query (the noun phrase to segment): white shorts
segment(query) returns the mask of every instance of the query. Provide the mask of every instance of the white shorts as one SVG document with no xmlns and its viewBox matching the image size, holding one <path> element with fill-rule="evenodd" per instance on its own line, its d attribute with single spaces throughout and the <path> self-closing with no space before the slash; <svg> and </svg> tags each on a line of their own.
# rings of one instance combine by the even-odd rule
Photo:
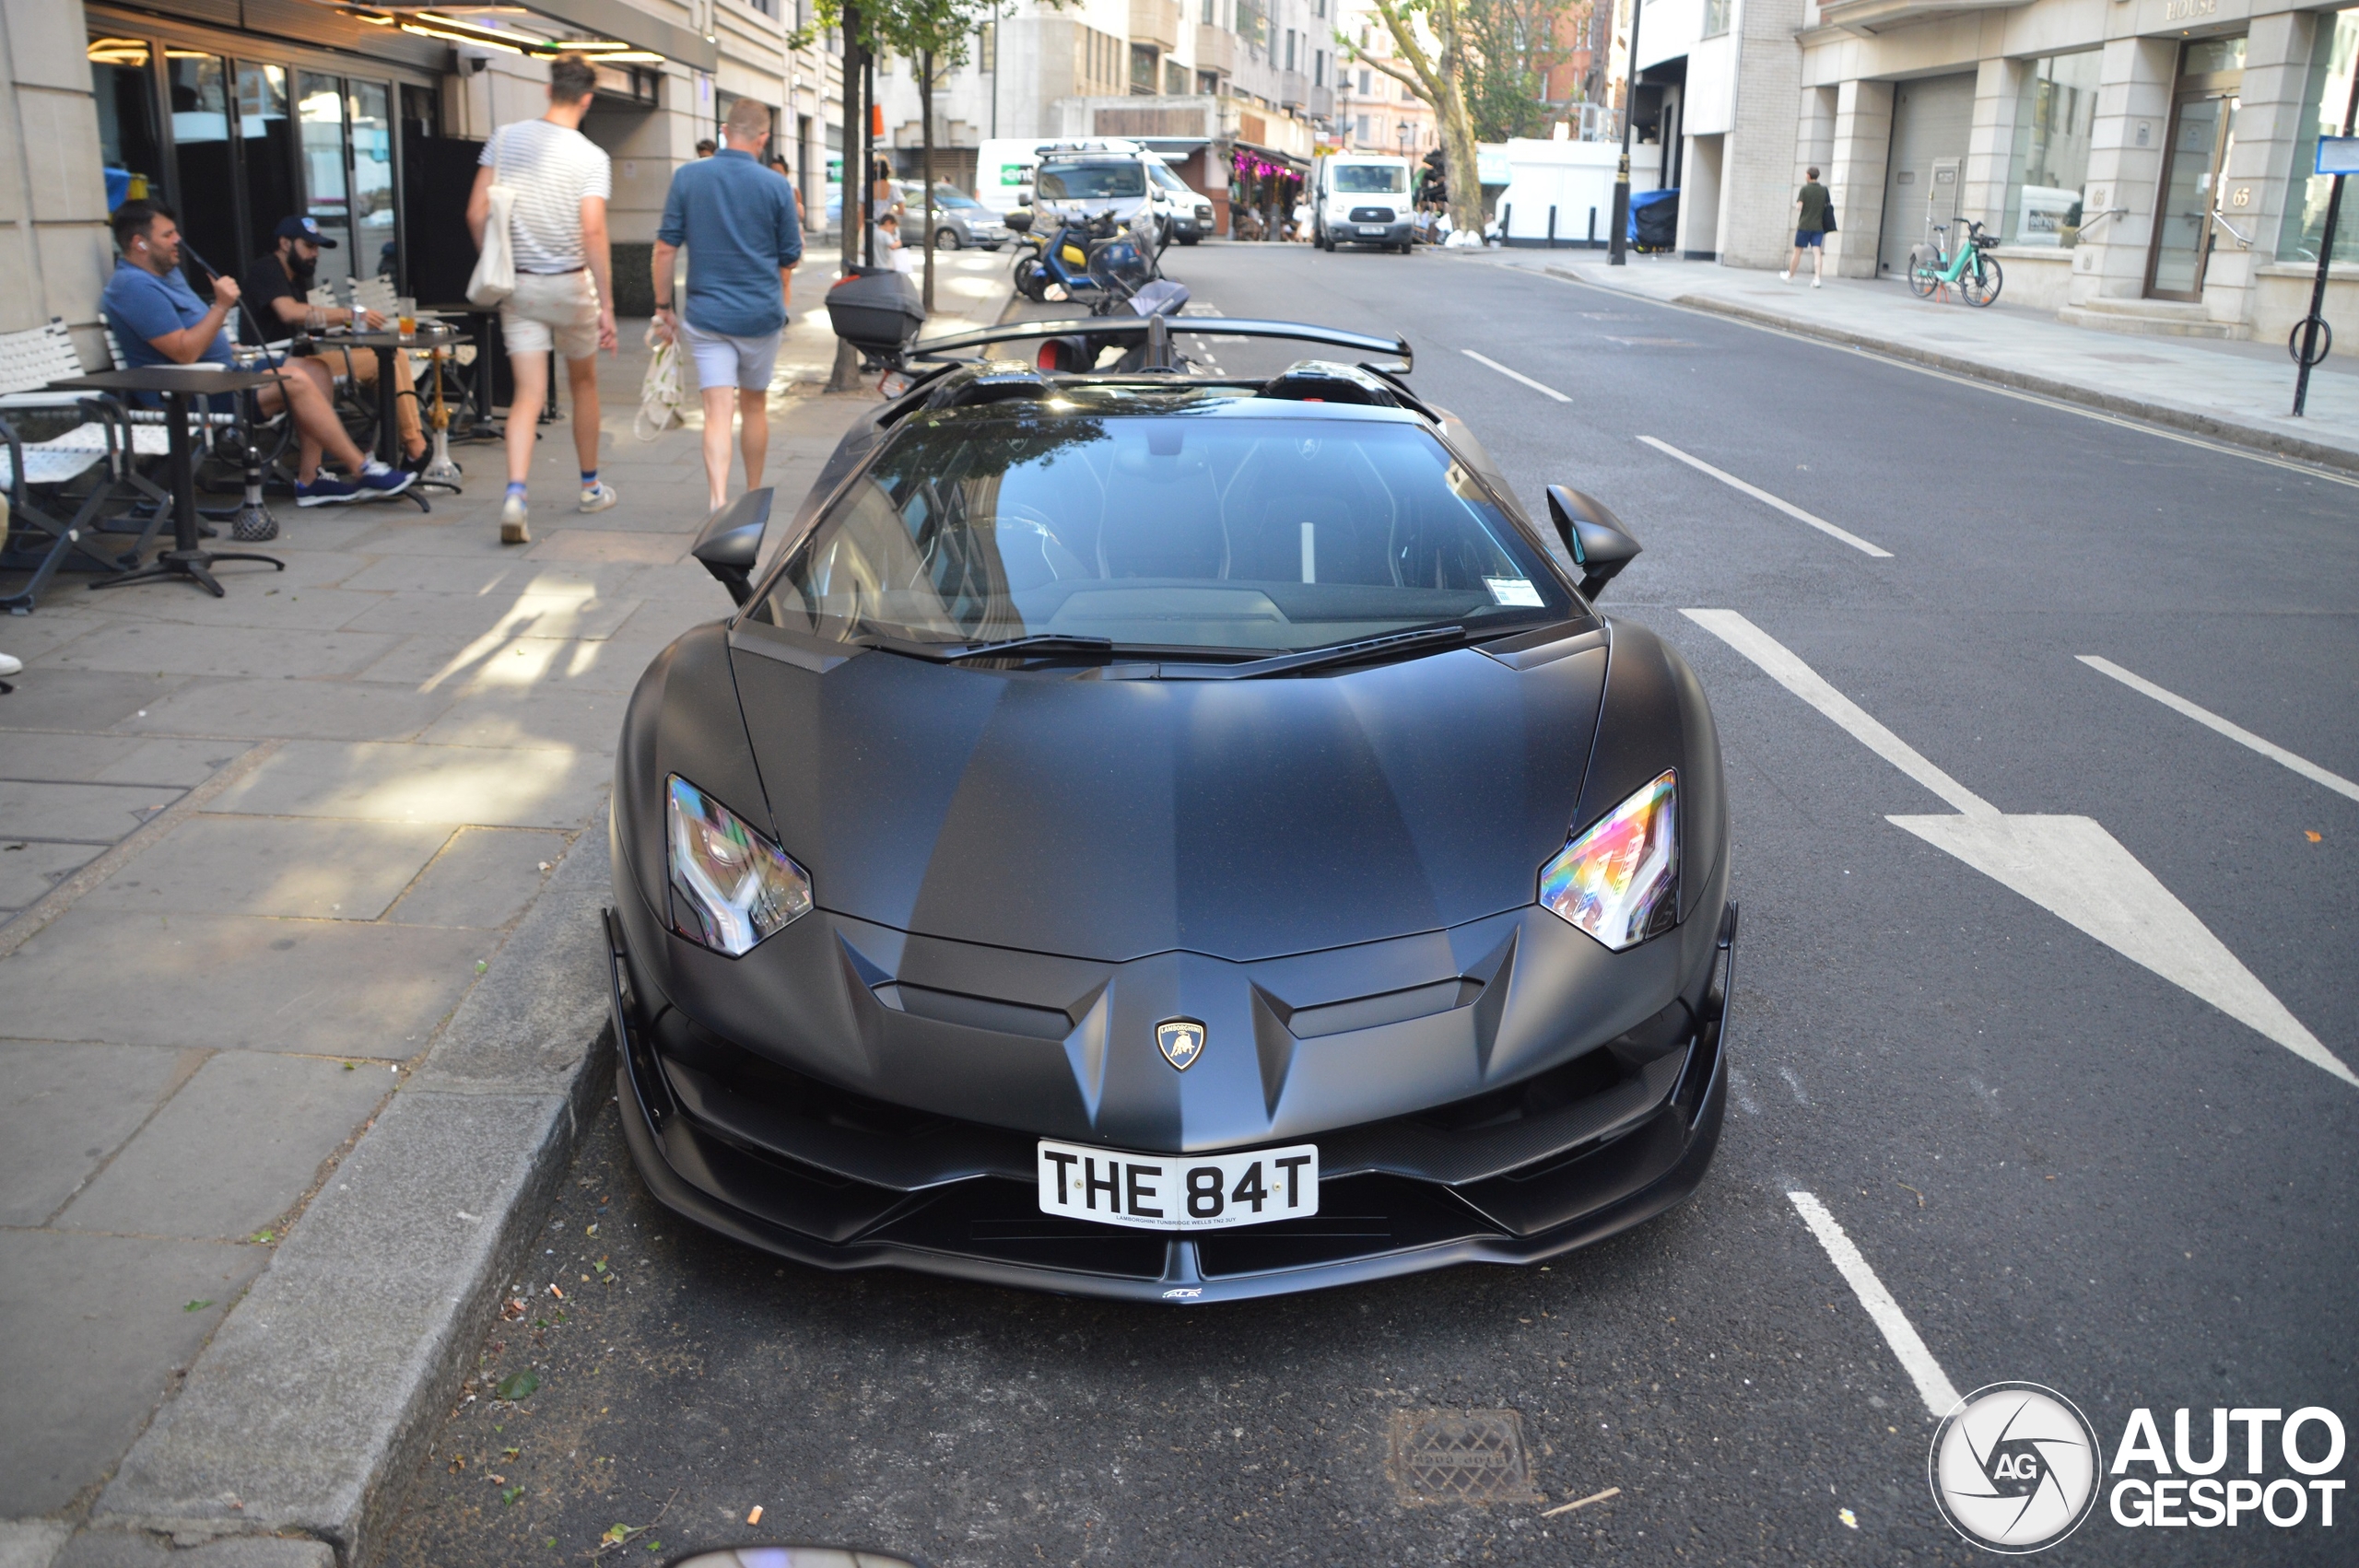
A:
<svg viewBox="0 0 2359 1568">
<path fill-rule="evenodd" d="M 698 331 L 683 317 L 677 318 L 682 342 L 695 364 L 699 390 L 735 388 L 766 392 L 771 380 L 781 337 L 780 331 L 759 336 L 739 336 Z"/>
<path fill-rule="evenodd" d="M 564 274 L 517 274 L 515 290 L 499 308 L 504 347 L 512 354 L 557 352 L 571 361 L 593 357 L 597 353 L 599 302 L 592 274 L 585 268 Z"/>
</svg>

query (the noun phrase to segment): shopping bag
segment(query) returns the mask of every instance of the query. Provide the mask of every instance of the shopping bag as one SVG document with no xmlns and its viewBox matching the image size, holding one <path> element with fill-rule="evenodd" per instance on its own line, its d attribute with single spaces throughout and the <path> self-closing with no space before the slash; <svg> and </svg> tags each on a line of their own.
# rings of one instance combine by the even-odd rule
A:
<svg viewBox="0 0 2359 1568">
<path fill-rule="evenodd" d="M 515 275 L 510 230 L 516 193 L 513 189 L 495 182 L 487 188 L 489 209 L 485 228 L 483 246 L 467 286 L 466 298 L 475 306 L 488 308 L 499 305 L 515 291 Z"/>
<path fill-rule="evenodd" d="M 687 401 L 681 370 L 680 347 L 675 337 L 661 331 L 658 323 L 650 322 L 645 340 L 651 352 L 648 369 L 642 383 L 640 404 L 633 423 L 634 433 L 641 441 L 651 441 L 664 431 L 685 424 L 684 411 Z"/>
</svg>

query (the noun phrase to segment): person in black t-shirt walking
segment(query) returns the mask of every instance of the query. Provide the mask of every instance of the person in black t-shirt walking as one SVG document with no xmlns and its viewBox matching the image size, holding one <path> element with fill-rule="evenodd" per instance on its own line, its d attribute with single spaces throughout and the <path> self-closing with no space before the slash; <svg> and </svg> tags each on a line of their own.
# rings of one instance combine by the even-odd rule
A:
<svg viewBox="0 0 2359 1568">
<path fill-rule="evenodd" d="M 276 336 L 334 326 L 353 326 L 371 332 L 383 329 L 386 318 L 372 310 L 308 304 L 321 251 L 337 246 L 336 240 L 323 237 L 311 217 L 282 217 L 274 231 L 274 250 L 254 259 L 239 282 L 252 320 Z M 407 355 L 398 353 L 393 359 L 397 392 L 396 422 L 408 468 L 423 463 L 428 449 L 422 433 Z M 378 357 L 373 351 L 356 352 L 323 344 L 315 347 L 335 373 L 346 375 L 358 386 L 373 387 L 378 374 Z"/>
<path fill-rule="evenodd" d="M 1794 248 L 1787 268 L 1780 273 L 1781 279 L 1790 279 L 1799 267 L 1802 253 L 1807 251 L 1813 258 L 1813 287 L 1823 287 L 1824 240 L 1825 233 L 1834 229 L 1831 194 L 1819 181 L 1820 170 L 1813 167 L 1807 169 L 1807 182 L 1802 187 L 1797 199 L 1798 216 Z"/>
</svg>

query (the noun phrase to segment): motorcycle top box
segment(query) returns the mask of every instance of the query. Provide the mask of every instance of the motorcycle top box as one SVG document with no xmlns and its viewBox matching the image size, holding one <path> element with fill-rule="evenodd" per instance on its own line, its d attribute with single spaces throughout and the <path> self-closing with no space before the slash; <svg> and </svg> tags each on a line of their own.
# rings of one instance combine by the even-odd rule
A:
<svg viewBox="0 0 2359 1568">
<path fill-rule="evenodd" d="M 894 356 L 913 341 L 926 318 L 916 280 L 892 268 L 857 267 L 827 290 L 827 306 L 834 333 L 868 355 Z"/>
</svg>

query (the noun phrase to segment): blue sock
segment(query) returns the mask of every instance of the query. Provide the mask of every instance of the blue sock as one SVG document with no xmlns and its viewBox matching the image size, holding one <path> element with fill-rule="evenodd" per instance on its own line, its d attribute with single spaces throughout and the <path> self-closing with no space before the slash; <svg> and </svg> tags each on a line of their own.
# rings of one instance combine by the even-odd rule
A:
<svg viewBox="0 0 2359 1568">
<path fill-rule="evenodd" d="M 512 497 L 523 497 L 527 492 L 527 486 L 524 482 L 510 481 L 506 487 L 506 496 Z"/>
<path fill-rule="evenodd" d="M 598 471 L 594 468 L 590 470 L 582 471 L 581 477 L 582 489 L 588 489 L 595 486 L 598 482 Z"/>
</svg>

